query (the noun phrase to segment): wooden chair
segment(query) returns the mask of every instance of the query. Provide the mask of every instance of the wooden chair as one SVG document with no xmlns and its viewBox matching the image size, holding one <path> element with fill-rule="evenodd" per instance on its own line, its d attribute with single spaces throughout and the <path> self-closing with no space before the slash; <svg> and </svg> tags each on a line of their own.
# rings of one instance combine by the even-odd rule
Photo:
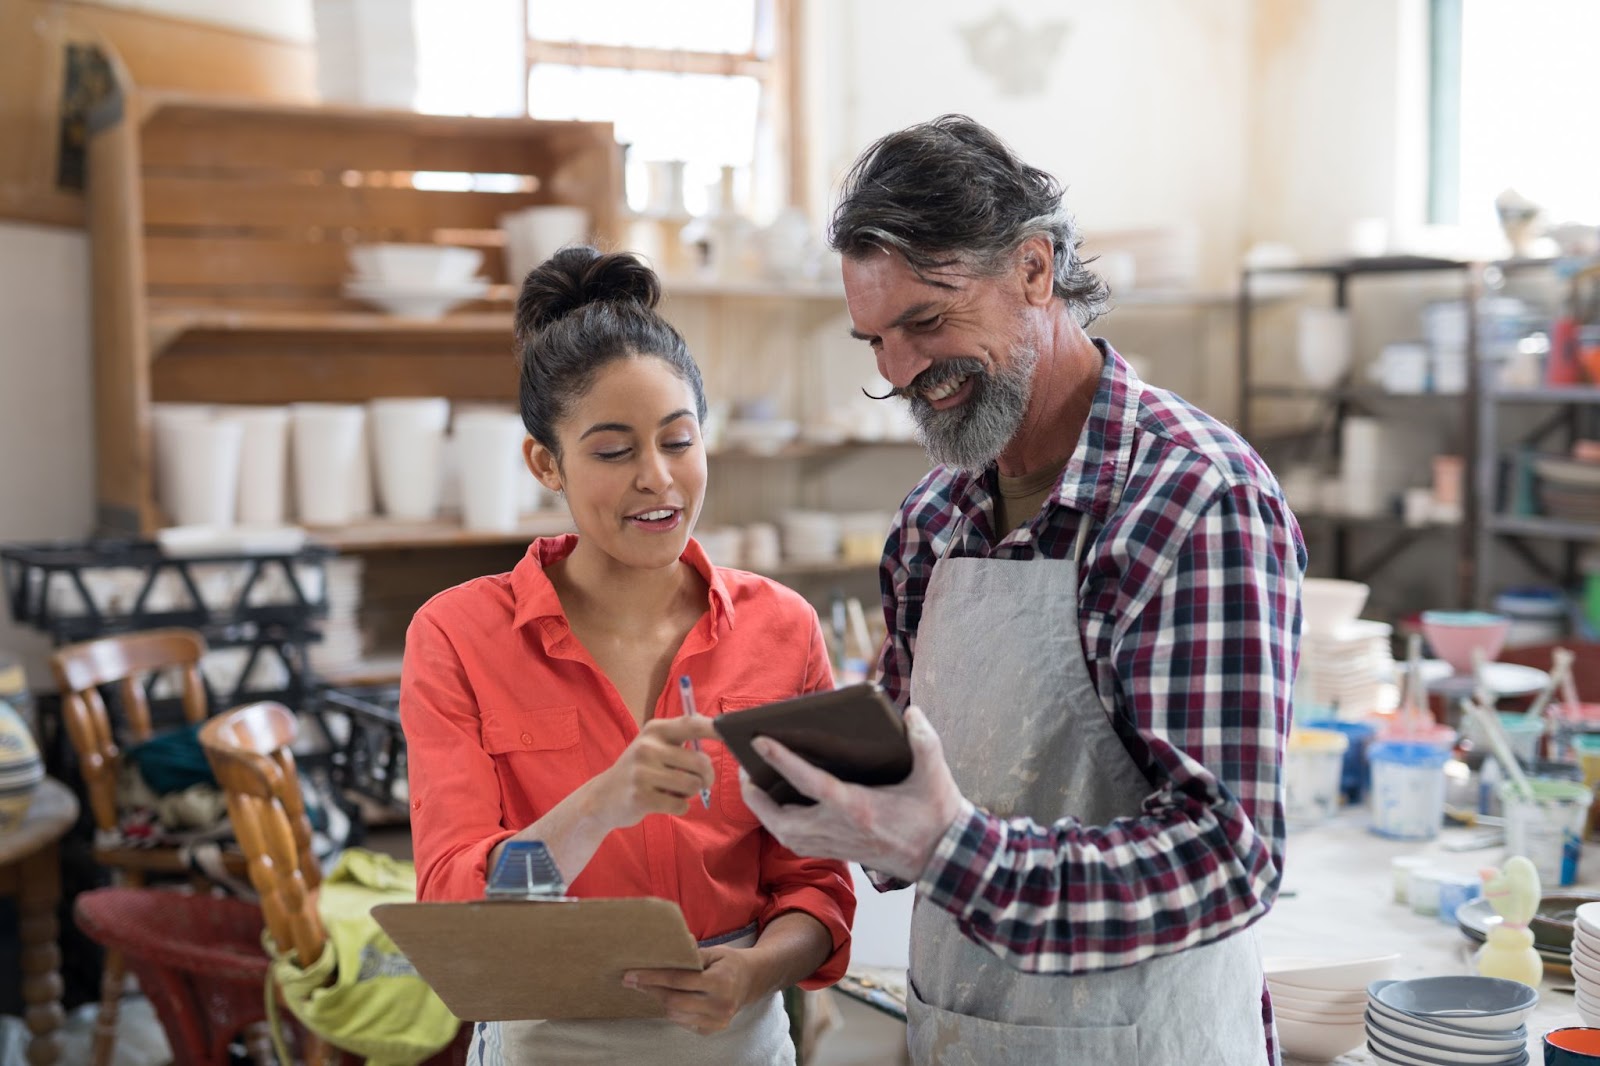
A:
<svg viewBox="0 0 1600 1066">
<path fill-rule="evenodd" d="M 119 734 L 133 744 L 150 739 L 153 731 L 145 681 L 152 674 L 171 669 L 182 671 L 182 710 L 188 723 L 199 723 L 208 715 L 208 701 L 198 664 L 207 647 L 199 633 L 184 629 L 159 629 L 108 637 L 62 647 L 51 655 L 52 668 L 61 694 L 64 723 L 80 766 L 98 835 L 104 837 L 118 828 L 117 790 L 122 760 Z M 117 884 L 141 887 L 150 875 L 184 875 L 190 872 L 179 848 L 171 846 L 125 847 L 97 842 L 93 852 L 96 862 L 108 868 Z M 93 1066 L 106 1066 L 112 1055 L 125 972 L 123 953 L 112 948 L 105 955 L 101 1001 L 93 1047 Z M 122 720 L 116 729 L 99 688 L 114 685 L 118 688 Z M 242 854 L 224 852 L 224 861 L 229 873 L 242 877 L 246 871 Z"/>
<path fill-rule="evenodd" d="M 311 848 L 311 829 L 304 807 L 292 745 L 297 732 L 296 718 L 283 704 L 260 702 L 231 709 L 208 721 L 200 730 L 200 743 L 225 794 L 234 831 L 248 861 L 248 876 L 259 897 L 265 924 L 279 950 L 290 951 L 297 965 L 308 967 L 321 957 L 328 937 L 316 906 L 322 875 Z M 308 1066 L 342 1062 L 345 1054 L 310 1035 L 303 1052 Z M 429 1064 L 463 1063 L 471 1028 L 462 1025 L 455 1042 L 428 1060 Z"/>
</svg>

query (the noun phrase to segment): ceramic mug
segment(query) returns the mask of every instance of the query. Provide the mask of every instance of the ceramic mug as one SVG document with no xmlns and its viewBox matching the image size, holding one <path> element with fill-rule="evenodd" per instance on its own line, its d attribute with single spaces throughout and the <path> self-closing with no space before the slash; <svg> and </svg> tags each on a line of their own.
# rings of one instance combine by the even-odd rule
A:
<svg viewBox="0 0 1600 1066">
<path fill-rule="evenodd" d="M 1543 1039 L 1544 1059 L 1545 1066 L 1600 1066 L 1600 1028 L 1573 1026 L 1555 1029 L 1547 1033 Z"/>
</svg>

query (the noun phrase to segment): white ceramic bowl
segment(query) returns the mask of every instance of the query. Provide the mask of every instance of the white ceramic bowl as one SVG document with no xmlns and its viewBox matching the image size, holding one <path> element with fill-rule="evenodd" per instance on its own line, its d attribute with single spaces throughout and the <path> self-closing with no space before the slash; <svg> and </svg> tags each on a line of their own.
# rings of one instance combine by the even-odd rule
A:
<svg viewBox="0 0 1600 1066">
<path fill-rule="evenodd" d="M 1365 1024 L 1359 1019 L 1350 1023 L 1335 1025 L 1299 1021 L 1280 1017 L 1276 1022 L 1282 1051 L 1286 1056 L 1320 1062 L 1326 1062 L 1360 1046 L 1366 1038 Z"/>
<path fill-rule="evenodd" d="M 1570 957 L 1572 968 L 1574 972 L 1575 983 L 1581 987 L 1586 985 L 1600 993 L 1600 958 L 1575 948 Z"/>
<path fill-rule="evenodd" d="M 377 281 L 355 279 L 345 283 L 344 295 L 374 305 L 394 315 L 425 319 L 436 319 L 455 306 L 481 297 L 489 290 L 487 281 L 476 279 L 444 285 L 413 286 Z"/>
<path fill-rule="evenodd" d="M 1596 945 L 1600 945 L 1600 901 L 1580 905 L 1575 912 L 1574 924 L 1576 933 L 1586 933 Z"/>
<path fill-rule="evenodd" d="M 1368 598 L 1370 586 L 1360 582 L 1321 578 L 1305 578 L 1302 583 L 1302 613 L 1305 632 L 1310 633 L 1331 634 L 1343 625 L 1358 618 Z"/>
<path fill-rule="evenodd" d="M 1369 1028 L 1366 1033 L 1368 1049 L 1379 1062 L 1404 1066 L 1523 1066 L 1530 1060 L 1526 1048 L 1511 1056 L 1501 1055 L 1482 1058 L 1469 1058 L 1458 1052 L 1448 1050 L 1438 1053 L 1412 1045 L 1402 1045 L 1388 1039 L 1380 1033 Z"/>
<path fill-rule="evenodd" d="M 1462 1028 L 1486 1032 L 1501 1032 L 1518 1027 L 1538 1003 L 1538 991 L 1528 986 L 1506 979 L 1461 975 L 1373 983 L 1369 988 L 1372 998 L 1387 1007 L 1422 1020 L 1440 1022 Z"/>
<path fill-rule="evenodd" d="M 1410 1042 L 1438 1048 L 1451 1053 L 1477 1054 L 1505 1058 L 1526 1046 L 1526 1030 L 1520 1030 L 1521 1035 L 1494 1036 L 1467 1030 L 1449 1031 L 1441 1027 L 1420 1024 L 1406 1019 L 1397 1013 L 1384 1010 L 1377 1004 L 1372 1004 L 1366 1013 L 1365 1020 L 1369 1027 L 1375 1026 L 1393 1038 L 1392 1042 L 1404 1044 Z"/>
<path fill-rule="evenodd" d="M 1364 1007 L 1342 1008 L 1323 1010 L 1304 1010 L 1280 1004 L 1278 1000 L 1274 999 L 1273 1008 L 1275 1017 L 1286 1017 L 1297 1021 L 1324 1024 L 1342 1025 L 1363 1019 Z"/>
<path fill-rule="evenodd" d="M 1400 956 L 1396 954 L 1345 959 L 1303 957 L 1268 957 L 1263 963 L 1268 982 L 1274 987 L 1282 987 L 1292 995 L 1303 989 L 1334 991 L 1365 990 L 1374 981 L 1388 978 Z"/>
<path fill-rule="evenodd" d="M 476 249 L 428 244 L 380 243 L 352 246 L 347 253 L 359 279 L 412 287 L 458 284 L 470 280 L 482 264 L 484 252 Z"/>
<path fill-rule="evenodd" d="M 1274 1005 L 1282 1004 L 1298 1010 L 1344 1010 L 1348 1008 L 1365 1009 L 1369 997 L 1365 990 L 1327 990 L 1280 984 L 1270 977 L 1267 982 Z"/>
</svg>

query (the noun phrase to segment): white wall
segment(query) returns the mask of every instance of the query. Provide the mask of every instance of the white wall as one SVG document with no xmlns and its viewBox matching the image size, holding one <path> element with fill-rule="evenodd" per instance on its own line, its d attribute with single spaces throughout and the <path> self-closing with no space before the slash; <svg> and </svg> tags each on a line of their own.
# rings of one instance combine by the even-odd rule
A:
<svg viewBox="0 0 1600 1066">
<path fill-rule="evenodd" d="M 314 39 L 312 0 L 89 0 L 102 6 L 123 8 L 223 27 L 300 43 L 308 43 Z"/>
<path fill-rule="evenodd" d="M 1123 0 L 1117 3 L 1065 0 L 975 5 L 957 0 L 879 3 L 816 0 L 811 25 L 813 61 L 807 71 L 813 88 L 813 204 L 829 203 L 834 184 L 860 150 L 885 133 L 953 110 L 968 114 L 999 132 L 1026 160 L 1051 172 L 1068 185 L 1068 205 L 1086 231 L 1174 224 L 1200 224 L 1202 274 L 1213 283 L 1232 274 L 1245 200 L 1252 0 Z M 1003 9 L 1025 28 L 1065 21 L 1070 29 L 1051 63 L 1045 90 L 1037 95 L 1008 96 L 969 60 L 961 28 L 984 19 Z"/>
<path fill-rule="evenodd" d="M 0 362 L 0 543 L 84 536 L 93 524 L 93 437 L 88 296 L 88 241 L 81 232 L 34 226 L 0 224 Z M 49 678 L 42 659 L 46 641 L 11 625 L 8 612 L 0 609 L 0 651 L 23 651 L 31 682 L 38 688 Z"/>
</svg>

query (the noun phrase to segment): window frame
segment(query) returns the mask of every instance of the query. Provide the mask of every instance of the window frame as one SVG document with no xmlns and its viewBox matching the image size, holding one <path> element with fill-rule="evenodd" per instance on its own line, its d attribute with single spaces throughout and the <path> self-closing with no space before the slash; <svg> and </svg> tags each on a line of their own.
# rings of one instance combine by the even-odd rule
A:
<svg viewBox="0 0 1600 1066">
<path fill-rule="evenodd" d="M 530 111 L 527 88 L 536 64 L 755 78 L 761 86 L 756 143 L 760 145 L 763 133 L 770 129 L 770 140 L 777 154 L 777 174 L 772 175 L 778 207 L 797 206 L 807 209 L 807 150 L 804 129 L 802 70 L 802 0 L 750 0 L 757 7 L 755 40 L 747 53 L 728 53 L 596 44 L 535 38 L 528 17 L 529 0 L 522 0 L 516 5 L 525 47 L 522 75 L 524 112 Z M 770 26 L 772 55 L 762 55 L 758 50 L 763 26 Z M 762 167 L 760 152 L 751 167 Z"/>
</svg>

